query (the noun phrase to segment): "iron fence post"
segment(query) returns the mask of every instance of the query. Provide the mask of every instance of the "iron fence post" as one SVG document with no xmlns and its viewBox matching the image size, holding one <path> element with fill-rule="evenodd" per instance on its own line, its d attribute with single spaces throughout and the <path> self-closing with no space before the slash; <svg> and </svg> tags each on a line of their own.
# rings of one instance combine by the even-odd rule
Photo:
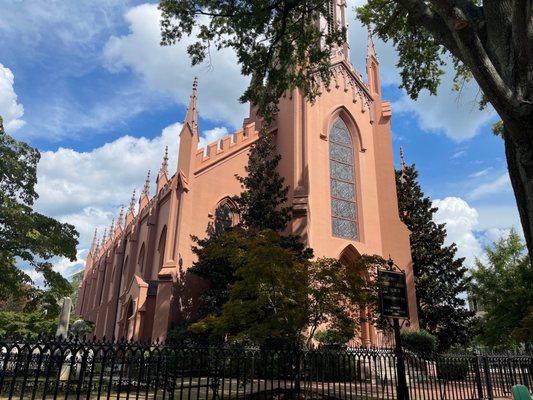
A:
<svg viewBox="0 0 533 400">
<path fill-rule="evenodd" d="M 483 400 L 483 388 L 481 378 L 480 361 L 479 363 L 480 355 L 476 353 L 475 360 L 475 376 L 478 395 L 479 400 Z"/>
<path fill-rule="evenodd" d="M 490 374 L 490 366 L 488 362 L 488 358 L 487 356 L 483 356 L 483 360 L 485 375 L 486 384 L 487 388 L 487 395 L 488 400 L 493 400 L 494 398 L 493 393 L 492 382 Z"/>
<path fill-rule="evenodd" d="M 404 356 L 401 345 L 400 327 L 398 318 L 394 318 L 395 349 L 396 356 L 397 360 L 397 400 L 409 400 L 409 394 L 407 386 L 406 377 L 405 361 Z"/>
</svg>

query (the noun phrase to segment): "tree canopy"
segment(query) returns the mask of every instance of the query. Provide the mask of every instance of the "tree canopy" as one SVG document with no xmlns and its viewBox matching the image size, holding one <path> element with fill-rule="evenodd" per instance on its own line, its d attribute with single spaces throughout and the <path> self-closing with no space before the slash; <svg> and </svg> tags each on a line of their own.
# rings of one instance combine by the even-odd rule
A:
<svg viewBox="0 0 533 400">
<path fill-rule="evenodd" d="M 71 295 L 71 287 L 68 281 L 53 269 L 51 261 L 53 257 L 66 257 L 73 261 L 76 259 L 77 233 L 72 225 L 63 223 L 34 211 L 33 206 L 38 196 L 35 190 L 37 179 L 37 165 L 41 156 L 38 151 L 27 144 L 16 140 L 5 132 L 0 116 L 0 277 L 0 323 L 3 332 L 7 332 L 12 328 L 19 332 L 32 331 L 49 325 L 50 321 L 60 313 L 58 302 L 62 297 Z M 36 287 L 28 274 L 17 266 L 26 265 L 33 268 L 43 276 L 44 288 Z"/>
<path fill-rule="evenodd" d="M 520 343 L 531 342 L 533 337 L 533 277 L 533 270 L 528 256 L 525 252 L 525 247 L 521 239 L 515 231 L 511 231 L 508 237 L 502 237 L 485 249 L 487 261 L 477 260 L 475 269 L 472 270 L 473 281 L 472 288 L 472 293 L 482 312 L 482 318 L 480 339 L 482 343 L 491 346 L 511 346 Z"/>
</svg>

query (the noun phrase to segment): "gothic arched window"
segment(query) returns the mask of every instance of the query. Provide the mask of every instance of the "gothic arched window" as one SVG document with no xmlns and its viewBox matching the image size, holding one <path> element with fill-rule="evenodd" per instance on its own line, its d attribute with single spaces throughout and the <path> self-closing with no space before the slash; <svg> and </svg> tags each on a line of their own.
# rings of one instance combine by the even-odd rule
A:
<svg viewBox="0 0 533 400">
<path fill-rule="evenodd" d="M 223 201 L 217 208 L 215 212 L 215 231 L 220 232 L 224 231 L 234 226 L 235 215 L 233 209 L 232 205 L 227 201 Z"/>
<path fill-rule="evenodd" d="M 143 243 L 140 250 L 138 258 L 138 264 L 140 273 L 142 274 L 144 269 L 145 248 L 145 247 L 144 243 Z"/>
<path fill-rule="evenodd" d="M 355 240 L 358 238 L 356 205 L 355 200 L 356 196 L 354 168 L 354 161 L 353 146 L 351 136 L 347 127 L 342 119 L 338 118 L 332 126 L 329 137 L 330 173 L 331 206 L 332 222 L 332 235 Z"/>
</svg>

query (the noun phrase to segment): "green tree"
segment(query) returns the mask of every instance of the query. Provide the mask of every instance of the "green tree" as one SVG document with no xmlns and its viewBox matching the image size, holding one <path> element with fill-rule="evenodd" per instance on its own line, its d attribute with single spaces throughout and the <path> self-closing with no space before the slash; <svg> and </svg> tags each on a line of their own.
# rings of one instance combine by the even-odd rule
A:
<svg viewBox="0 0 533 400">
<path fill-rule="evenodd" d="M 380 257 L 363 256 L 350 266 L 333 259 L 308 260 L 311 254 L 287 242 L 287 237 L 271 230 L 255 231 L 236 230 L 226 234 L 231 238 L 231 245 L 227 239 L 221 240 L 220 254 L 231 254 L 231 267 L 223 270 L 232 270 L 232 283 L 218 292 L 225 294 L 226 298 L 213 307 L 213 312 L 190 327 L 192 331 L 198 333 L 209 331 L 220 337 L 226 337 L 232 341 L 268 345 L 286 343 L 303 343 L 310 344 L 319 327 L 325 325 L 341 334 L 348 340 L 354 336 L 360 316 L 360 307 L 364 304 L 369 318 L 374 315 L 376 295 L 375 281 L 365 273 L 375 269 L 376 264 L 384 262 Z M 227 279 L 216 272 L 209 275 L 216 278 Z M 241 235 L 238 240 L 234 240 L 238 231 Z"/>
<path fill-rule="evenodd" d="M 50 260 L 54 257 L 61 256 L 76 260 L 77 233 L 72 225 L 56 221 L 33 210 L 33 205 L 38 196 L 35 190 L 37 179 L 37 167 L 40 157 L 39 152 L 25 143 L 16 140 L 5 132 L 0 116 L 0 274 L 2 278 L 0 282 L 0 322 L 3 332 L 9 332 L 12 327 L 16 332 L 40 330 L 59 314 L 58 300 L 71 294 L 71 286 L 59 273 L 53 270 Z M 29 275 L 17 267 L 18 263 L 32 267 L 43 276 L 44 288 L 35 287 Z"/>
<path fill-rule="evenodd" d="M 480 1 L 476 0 L 370 0 L 358 10 L 359 19 L 374 30 L 381 39 L 392 42 L 399 55 L 398 66 L 401 70 L 402 86 L 414 100 L 424 88 L 434 95 L 437 91 L 445 62 L 451 58 L 456 70 L 456 86 L 460 87 L 463 80 L 475 79 L 483 94 L 482 106 L 490 102 L 503 121 L 501 129 L 505 144 L 508 167 L 529 251 L 533 253 L 533 203 L 529 199 L 533 198 L 533 117 L 533 62 L 531 18 L 531 1 L 519 0 Z M 203 62 L 211 49 L 231 48 L 235 51 L 242 73 L 253 78 L 241 99 L 256 104 L 260 115 L 270 122 L 277 110 L 277 101 L 285 91 L 298 87 L 311 102 L 319 91 L 321 81 L 328 83 L 330 79 L 330 53 L 332 48 L 345 40 L 345 30 L 331 23 L 330 0 L 277 0 L 228 2 L 219 0 L 160 0 L 162 45 L 170 45 L 186 37 L 196 36 L 196 41 L 187 48 L 193 64 Z M 320 31 L 316 22 L 323 18 L 332 29 Z"/>
<path fill-rule="evenodd" d="M 3 278 L 0 282 L 0 293 L 14 295 L 21 284 L 30 282 L 28 275 L 19 270 L 15 272 L 15 258 L 29 264 L 44 275 L 45 284 L 57 284 L 60 277 L 52 271 L 52 265 L 47 261 L 56 256 L 66 257 L 73 261 L 76 259 L 77 233 L 72 225 L 65 223 L 61 223 L 52 218 L 43 215 L 33 210 L 34 201 L 38 198 L 35 188 L 37 181 L 37 167 L 40 157 L 39 151 L 24 143 L 16 140 L 5 133 L 1 118 L 0 121 L 0 266 Z"/>
<path fill-rule="evenodd" d="M 282 157 L 276 153 L 276 147 L 272 135 L 265 133 L 252 145 L 246 170 L 246 176 L 237 178 L 241 184 L 243 191 L 240 195 L 234 197 L 239 212 L 241 225 L 249 229 L 255 229 L 259 230 L 268 229 L 279 232 L 284 230 L 291 217 L 291 207 L 285 206 L 287 199 L 288 187 L 284 185 L 284 179 L 279 174 L 277 167 Z"/>
<path fill-rule="evenodd" d="M 485 249 L 487 262 L 477 260 L 475 269 L 472 270 L 473 281 L 472 292 L 483 312 L 480 338 L 483 343 L 490 346 L 510 346 L 533 340 L 531 336 L 526 334 L 532 332 L 533 328 L 531 314 L 533 307 L 533 272 L 528 255 L 524 251 L 525 247 L 521 239 L 515 231 L 511 231 L 508 237 L 503 237 Z"/>
<path fill-rule="evenodd" d="M 418 173 L 414 165 L 408 166 L 404 165 L 401 171 L 396 171 L 396 179 L 400 217 L 410 231 L 410 242 L 413 264 L 418 312 L 420 327 L 437 337 L 440 349 L 447 349 L 454 343 L 466 343 L 469 338 L 470 321 L 473 314 L 465 308 L 465 300 L 461 296 L 468 288 L 469 280 L 463 258 L 456 258 L 456 245 L 443 245 L 446 238 L 445 224 L 437 224 L 432 220 L 438 208 L 433 207 L 431 200 L 425 196 L 418 182 Z"/>
</svg>

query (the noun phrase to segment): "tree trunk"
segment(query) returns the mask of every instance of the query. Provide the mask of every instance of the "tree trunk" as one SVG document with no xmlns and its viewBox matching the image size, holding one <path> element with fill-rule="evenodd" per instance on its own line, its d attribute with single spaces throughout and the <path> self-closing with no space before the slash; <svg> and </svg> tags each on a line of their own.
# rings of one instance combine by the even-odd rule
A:
<svg viewBox="0 0 533 400">
<path fill-rule="evenodd" d="M 522 143 L 519 145 L 511 139 L 511 135 L 505 127 L 503 134 L 505 149 L 508 168 L 510 178 L 514 192 L 529 255 L 531 260 L 533 260 L 533 241 L 532 237 L 533 231 L 533 145 Z M 532 124 L 525 122 L 523 128 L 523 132 L 527 132 L 528 130 L 532 130 Z M 533 121 L 533 114 L 530 120 Z M 533 133 L 528 136 L 532 137 Z"/>
</svg>

